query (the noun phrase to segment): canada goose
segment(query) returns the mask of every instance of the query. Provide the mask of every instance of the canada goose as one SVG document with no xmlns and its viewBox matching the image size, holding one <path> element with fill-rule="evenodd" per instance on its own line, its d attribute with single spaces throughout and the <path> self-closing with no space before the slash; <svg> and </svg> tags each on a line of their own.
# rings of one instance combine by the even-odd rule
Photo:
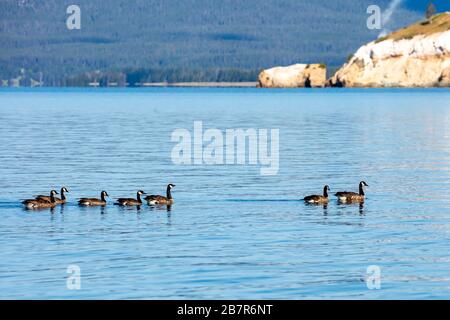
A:
<svg viewBox="0 0 450 320">
<path fill-rule="evenodd" d="M 137 193 L 137 199 L 129 198 L 119 198 L 115 204 L 115 205 L 126 206 L 141 206 L 142 204 L 141 195 L 145 195 L 146 194 L 144 191 L 140 190 Z"/>
<path fill-rule="evenodd" d="M 56 205 L 57 204 L 65 204 L 66 202 L 66 198 L 65 193 L 69 193 L 68 189 L 66 187 L 62 187 L 60 191 L 61 197 L 61 199 L 56 197 L 54 197 Z M 48 202 L 51 200 L 49 196 L 39 195 L 37 197 L 36 195 L 36 200 L 43 200 Z"/>
<path fill-rule="evenodd" d="M 102 191 L 101 193 L 101 197 L 100 199 L 94 198 L 83 198 L 79 199 L 78 204 L 81 206 L 104 206 L 107 204 L 106 197 L 109 197 L 108 193 L 106 191 Z"/>
<path fill-rule="evenodd" d="M 368 188 L 368 184 L 364 181 L 361 181 L 359 185 L 359 193 L 351 192 L 338 192 L 334 195 L 339 198 L 337 199 L 341 202 L 361 202 L 365 200 L 365 198 L 364 187 L 367 186 Z"/>
<path fill-rule="evenodd" d="M 168 184 L 166 191 L 166 197 L 159 195 L 151 195 L 146 197 L 145 200 L 147 201 L 148 205 L 170 205 L 174 203 L 174 201 L 171 194 L 171 189 L 176 186 L 173 184 Z"/>
<path fill-rule="evenodd" d="M 27 209 L 31 210 L 36 209 L 40 209 L 53 208 L 57 205 L 55 195 L 59 193 L 54 190 L 51 190 L 49 198 L 50 200 L 48 201 L 40 199 L 31 199 L 23 201 L 22 204 L 24 204 Z"/>
<path fill-rule="evenodd" d="M 304 198 L 304 201 L 310 204 L 324 204 L 328 203 L 329 199 L 328 198 L 328 191 L 330 191 L 330 187 L 327 185 L 325 185 L 323 191 L 323 195 L 314 195 L 308 196 Z"/>
</svg>

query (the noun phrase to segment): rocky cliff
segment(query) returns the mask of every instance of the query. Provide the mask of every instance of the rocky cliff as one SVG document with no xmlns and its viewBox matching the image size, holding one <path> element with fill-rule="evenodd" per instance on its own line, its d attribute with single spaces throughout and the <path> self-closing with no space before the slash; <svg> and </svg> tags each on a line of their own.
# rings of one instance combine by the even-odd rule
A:
<svg viewBox="0 0 450 320">
<path fill-rule="evenodd" d="M 322 64 L 295 64 L 295 65 L 284 67 L 277 67 L 265 70 L 262 71 L 259 76 L 259 86 L 265 88 L 287 88 L 310 87 L 323 87 L 326 82 L 326 66 Z"/>
<path fill-rule="evenodd" d="M 450 12 L 437 15 L 426 21 L 421 22 L 395 32 L 385 37 L 372 42 L 360 48 L 349 60 L 327 83 L 331 86 L 356 87 L 434 87 L 439 86 L 450 87 Z"/>
</svg>

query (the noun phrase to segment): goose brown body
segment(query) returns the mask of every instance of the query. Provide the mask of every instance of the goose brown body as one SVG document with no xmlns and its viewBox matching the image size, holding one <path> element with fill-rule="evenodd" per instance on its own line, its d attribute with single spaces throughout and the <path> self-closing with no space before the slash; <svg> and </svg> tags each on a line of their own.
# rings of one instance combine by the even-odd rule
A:
<svg viewBox="0 0 450 320">
<path fill-rule="evenodd" d="M 171 205 L 175 202 L 174 201 L 171 194 L 171 189 L 176 186 L 173 184 L 169 184 L 167 187 L 166 191 L 166 195 L 165 197 L 160 195 L 150 195 L 145 198 L 146 202 L 147 200 L 148 205 Z"/>
<path fill-rule="evenodd" d="M 328 196 L 328 192 L 330 189 L 328 185 L 324 186 L 323 195 L 314 195 L 308 196 L 304 198 L 304 201 L 311 204 L 324 204 L 328 203 L 329 199 Z"/>
<path fill-rule="evenodd" d="M 100 199 L 96 198 L 83 198 L 79 199 L 78 204 L 81 206 L 106 206 L 107 204 L 106 197 L 109 197 L 108 193 L 105 191 L 103 191 L 102 190 Z"/>
<path fill-rule="evenodd" d="M 365 196 L 364 187 L 369 185 L 364 181 L 361 181 L 359 185 L 359 193 L 351 192 L 343 191 L 345 192 L 338 192 L 334 195 L 339 198 L 337 199 L 341 202 L 362 202 L 365 200 Z"/>
<path fill-rule="evenodd" d="M 132 198 L 119 198 L 115 204 L 115 205 L 126 206 L 141 206 L 142 204 L 141 195 L 145 195 L 146 194 L 144 191 L 140 190 L 137 193 L 137 197 L 136 199 Z"/>
<path fill-rule="evenodd" d="M 49 201 L 44 200 L 40 199 L 32 199 L 24 200 L 22 203 L 26 208 L 30 210 L 41 209 L 53 208 L 57 205 L 55 195 L 58 194 L 55 190 L 51 190 L 49 198 Z"/>
<path fill-rule="evenodd" d="M 66 198 L 65 193 L 69 193 L 68 189 L 66 187 L 62 187 L 60 191 L 61 197 L 62 198 L 54 197 L 56 205 L 57 204 L 65 204 L 66 202 Z M 39 195 L 37 197 L 36 195 L 36 200 L 41 200 L 49 202 L 51 201 L 51 196 Z"/>
</svg>

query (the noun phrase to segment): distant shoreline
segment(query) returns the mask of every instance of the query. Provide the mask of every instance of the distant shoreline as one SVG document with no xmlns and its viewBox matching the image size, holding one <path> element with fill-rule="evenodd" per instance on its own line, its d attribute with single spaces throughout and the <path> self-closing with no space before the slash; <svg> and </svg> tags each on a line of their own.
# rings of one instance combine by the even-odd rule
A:
<svg viewBox="0 0 450 320">
<path fill-rule="evenodd" d="M 136 87 L 213 87 L 230 88 L 253 87 L 257 87 L 258 82 L 185 82 L 167 83 L 162 82 L 158 83 L 143 83 Z"/>
<path fill-rule="evenodd" d="M 255 81 L 249 81 L 247 82 L 175 82 L 171 83 L 165 82 L 159 82 L 137 83 L 133 85 L 119 85 L 115 84 L 101 85 L 97 82 L 87 84 L 89 85 L 77 86 L 47 86 L 43 85 L 29 86 L 22 86 L 18 85 L 10 86 L 0 86 L 0 88 L 159 88 L 178 87 L 193 88 L 197 87 L 214 88 L 255 88 L 259 86 L 259 82 Z"/>
<path fill-rule="evenodd" d="M 3 91 L 13 91 L 44 90 L 60 89 L 63 90 L 90 90 L 94 91 L 111 90 L 117 89 L 121 90 L 158 89 L 156 88 L 165 89 L 183 89 L 208 88 L 227 89 L 240 88 L 277 91 L 275 90 L 301 90 L 322 91 L 337 90 L 341 91 L 350 90 L 367 90 L 371 91 L 384 90 L 425 90 L 429 89 L 440 90 L 449 90 L 450 87 L 440 87 L 436 86 L 424 87 L 413 86 L 409 87 L 402 86 L 394 87 L 375 87 L 371 86 L 363 87 L 328 87 L 330 86 L 311 88 L 300 87 L 284 88 L 261 88 L 257 86 L 259 82 L 229 82 L 225 83 L 209 82 L 196 82 L 188 83 L 149 83 L 145 85 L 135 86 L 36 86 L 32 87 L 22 86 L 0 86 L 0 93 Z"/>
</svg>

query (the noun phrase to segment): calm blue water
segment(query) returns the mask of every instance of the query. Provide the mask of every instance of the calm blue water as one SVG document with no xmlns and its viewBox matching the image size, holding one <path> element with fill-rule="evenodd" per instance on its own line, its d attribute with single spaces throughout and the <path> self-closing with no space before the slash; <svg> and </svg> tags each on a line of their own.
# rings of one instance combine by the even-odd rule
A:
<svg viewBox="0 0 450 320">
<path fill-rule="evenodd" d="M 167 299 L 242 299 L 249 298 L 282 299 L 322 298 L 415 299 L 450 298 L 450 90 L 298 90 L 206 89 L 95 90 L 0 90 L 0 298 Z M 182 166 L 173 164 L 170 155 L 175 143 L 170 140 L 173 129 L 186 128 L 192 132 L 194 121 L 203 121 L 204 129 L 251 128 L 280 129 L 280 168 L 277 176 L 260 176 L 259 166 Z M 115 207 L 81 209 L 76 206 L 76 197 L 97 196 L 105 188 L 113 198 L 134 196 L 138 189 L 163 195 L 168 182 L 177 184 L 174 190 L 175 205 L 170 210 L 143 206 L 140 210 Z M 361 179 L 369 183 L 365 205 L 338 205 L 334 198 L 327 208 L 306 205 L 298 199 L 312 193 L 321 193 L 324 184 L 330 184 L 332 191 L 356 190 Z M 64 186 L 70 189 L 68 204 L 53 211 L 28 212 L 23 209 L 19 201 Z M 381 267 L 381 290 L 369 290 L 365 284 L 366 270 L 371 264 Z M 68 265 L 78 265 L 81 269 L 81 290 L 68 290 L 66 284 Z"/>
</svg>

